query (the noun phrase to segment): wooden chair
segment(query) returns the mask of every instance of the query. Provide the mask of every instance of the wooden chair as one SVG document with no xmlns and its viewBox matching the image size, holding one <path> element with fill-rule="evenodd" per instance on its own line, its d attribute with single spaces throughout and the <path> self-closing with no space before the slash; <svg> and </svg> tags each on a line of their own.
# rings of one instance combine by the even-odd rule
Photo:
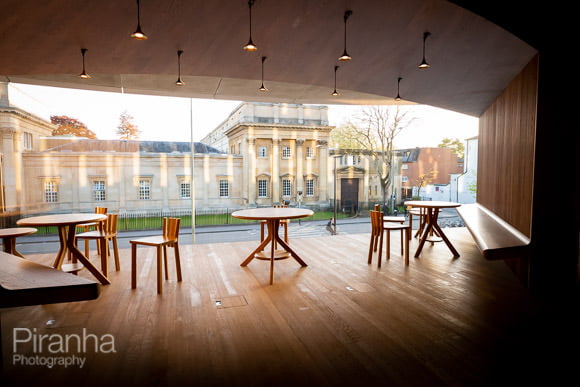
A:
<svg viewBox="0 0 580 387">
<path fill-rule="evenodd" d="M 413 220 L 412 217 L 416 215 L 419 219 L 419 225 L 417 230 L 414 236 L 416 239 L 418 236 L 419 238 L 426 226 L 427 218 L 427 208 L 418 208 L 408 207 L 409 220 L 409 224 L 412 231 L 412 224 Z M 436 231 L 432 230 L 431 235 L 435 234 L 435 235 L 439 236 Z M 438 213 L 441 209 L 437 209 Z"/>
<path fill-rule="evenodd" d="M 405 265 L 409 265 L 409 240 L 410 226 L 407 224 L 401 224 L 390 222 L 383 222 L 383 213 L 380 211 L 370 211 L 371 219 L 371 227 L 372 225 L 368 259 L 368 264 L 372 264 L 372 258 L 373 252 L 377 251 L 377 244 L 378 246 L 378 267 L 381 267 L 382 256 L 383 234 L 387 231 L 386 244 L 386 256 L 388 261 L 390 258 L 390 231 L 395 230 L 404 230 L 406 234 L 404 238 L 401 239 L 401 250 L 405 260 Z"/>
<path fill-rule="evenodd" d="M 284 228 L 284 241 L 289 244 L 288 231 L 288 226 L 291 220 L 287 219 L 283 219 L 281 220 L 280 221 L 280 226 Z M 265 230 L 267 226 L 267 221 L 263 220 L 260 223 L 260 241 L 263 242 L 265 237 Z M 286 208 L 289 206 L 285 205 L 275 205 L 272 207 L 277 208 Z"/>
<path fill-rule="evenodd" d="M 182 281 L 181 267 L 178 242 L 180 222 L 180 218 L 174 218 L 164 217 L 162 225 L 162 235 L 141 238 L 130 241 L 131 245 L 131 257 L 132 261 L 131 278 L 131 287 L 135 290 L 137 283 L 137 274 L 136 261 L 137 245 L 155 246 L 157 250 L 157 293 L 162 294 L 162 272 L 161 259 L 163 250 L 163 254 L 165 273 L 165 280 L 169 279 L 167 259 L 167 247 L 173 247 L 174 251 L 176 266 L 177 277 L 178 281 Z"/>
<path fill-rule="evenodd" d="M 109 241 L 111 241 L 113 246 L 113 251 L 115 262 L 116 271 L 120 271 L 120 265 L 117 238 L 117 234 L 118 214 L 107 214 L 107 220 L 97 225 L 97 229 L 77 234 L 75 237 L 75 245 L 79 239 L 85 239 L 85 256 L 89 259 L 89 252 L 87 247 L 88 241 L 93 240 L 97 241 L 98 251 L 101 257 L 101 266 L 103 274 L 108 278 L 108 258 L 110 254 Z"/>
<path fill-rule="evenodd" d="M 394 223 L 403 224 L 406 220 L 404 216 L 383 216 L 383 222 L 389 222 Z M 401 229 L 400 235 L 401 239 L 401 254 L 403 254 L 403 239 L 404 229 Z M 376 211 L 380 211 L 380 207 L 379 203 L 374 205 L 374 210 Z M 410 238 L 410 231 L 408 234 L 408 238 Z"/>
<path fill-rule="evenodd" d="M 95 222 L 91 223 L 77 225 L 77 232 L 86 232 L 102 228 L 102 222 Z M 97 214 L 107 214 L 108 208 L 104 207 L 95 207 L 93 211 Z M 89 239 L 85 239 L 84 247 L 85 255 L 89 259 Z M 101 245 L 97 244 L 97 249 L 99 255 L 100 253 L 100 246 Z M 70 251 L 68 255 L 69 261 L 71 260 L 71 256 Z"/>
</svg>

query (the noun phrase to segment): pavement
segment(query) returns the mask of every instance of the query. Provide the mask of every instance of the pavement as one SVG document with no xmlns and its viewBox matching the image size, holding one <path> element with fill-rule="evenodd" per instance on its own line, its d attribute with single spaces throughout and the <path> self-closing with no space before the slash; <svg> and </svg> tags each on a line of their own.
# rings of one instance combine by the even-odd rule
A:
<svg viewBox="0 0 580 387">
<path fill-rule="evenodd" d="M 260 225 L 254 224 L 201 226 L 195 227 L 195 243 L 200 244 L 245 241 L 259 241 Z M 58 237 L 54 235 L 32 235 L 17 238 L 17 250 L 24 255 L 29 254 L 57 252 L 59 247 Z M 294 220 L 290 222 L 288 231 L 290 239 L 308 237 L 315 237 L 328 236 L 332 234 L 327 227 L 328 220 L 320 221 Z M 370 217 L 351 217 L 337 220 L 337 234 L 371 233 Z M 145 231 L 127 231 L 119 232 L 117 237 L 119 249 L 130 248 L 130 239 L 159 234 L 159 230 L 147 230 Z M 455 209 L 444 209 L 439 215 L 439 226 L 444 227 L 462 227 L 463 225 Z M 181 228 L 179 241 L 181 245 L 192 244 L 193 240 L 191 228 Z M 414 218 L 413 228 L 417 229 L 418 224 Z"/>
</svg>

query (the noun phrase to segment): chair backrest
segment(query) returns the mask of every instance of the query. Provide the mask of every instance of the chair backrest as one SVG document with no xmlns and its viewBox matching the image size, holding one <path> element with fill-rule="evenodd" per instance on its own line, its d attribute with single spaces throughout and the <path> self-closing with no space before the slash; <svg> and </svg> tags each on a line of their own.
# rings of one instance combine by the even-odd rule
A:
<svg viewBox="0 0 580 387">
<path fill-rule="evenodd" d="M 107 208 L 105 207 L 95 207 L 94 212 L 97 214 L 107 214 Z"/>
<path fill-rule="evenodd" d="M 371 233 L 375 236 L 380 236 L 383 230 L 383 213 L 380 211 L 370 211 L 371 223 L 372 228 Z"/>
<path fill-rule="evenodd" d="M 116 234 L 117 230 L 118 216 L 117 214 L 107 214 L 107 219 L 104 223 L 104 232 L 109 235 Z"/>
<path fill-rule="evenodd" d="M 277 205 L 272 206 L 275 208 L 287 208 L 288 206 L 289 205 L 281 204 L 279 204 Z"/>
<path fill-rule="evenodd" d="M 163 235 L 165 239 L 178 241 L 180 222 L 180 218 L 163 217 L 162 227 Z"/>
</svg>

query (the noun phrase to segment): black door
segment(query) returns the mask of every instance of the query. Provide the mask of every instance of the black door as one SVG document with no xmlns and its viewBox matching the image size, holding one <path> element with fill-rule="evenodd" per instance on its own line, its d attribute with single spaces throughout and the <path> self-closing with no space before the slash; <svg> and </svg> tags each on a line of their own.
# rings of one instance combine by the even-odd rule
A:
<svg viewBox="0 0 580 387">
<path fill-rule="evenodd" d="M 358 208 L 359 178 L 341 178 L 341 202 L 340 204 L 341 212 L 346 213 L 356 213 Z"/>
</svg>

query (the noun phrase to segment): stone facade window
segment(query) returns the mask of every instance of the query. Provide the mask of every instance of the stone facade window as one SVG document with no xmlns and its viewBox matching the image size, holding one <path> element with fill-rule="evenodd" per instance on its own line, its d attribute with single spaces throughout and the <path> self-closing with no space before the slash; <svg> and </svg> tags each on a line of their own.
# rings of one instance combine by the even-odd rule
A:
<svg viewBox="0 0 580 387">
<path fill-rule="evenodd" d="M 311 197 L 314 196 L 315 187 L 314 183 L 314 179 L 308 179 L 305 181 L 306 185 L 306 190 L 305 194 L 307 197 Z"/>
<path fill-rule="evenodd" d="M 268 181 L 264 179 L 259 179 L 258 182 L 258 198 L 267 198 L 268 196 Z"/>
<path fill-rule="evenodd" d="M 23 135 L 23 150 L 25 151 L 29 151 L 33 150 L 33 137 L 32 133 L 26 132 L 24 132 Z"/>
<path fill-rule="evenodd" d="M 268 156 L 267 147 L 265 146 L 259 146 L 258 149 L 258 157 L 261 158 L 267 158 Z"/>
<path fill-rule="evenodd" d="M 138 184 L 138 194 L 139 200 L 150 200 L 151 198 L 151 193 L 152 179 L 150 178 L 140 178 Z"/>
<path fill-rule="evenodd" d="M 44 180 L 43 186 L 44 202 L 49 203 L 57 203 L 59 200 L 59 184 L 57 180 L 48 179 L 50 180 Z"/>
<path fill-rule="evenodd" d="M 306 158 L 314 158 L 314 148 L 310 147 L 306 147 Z"/>
<path fill-rule="evenodd" d="M 290 197 L 292 192 L 292 187 L 291 180 L 288 178 L 284 178 L 282 181 L 282 196 L 286 197 Z"/>
<path fill-rule="evenodd" d="M 229 181 L 226 179 L 220 179 L 219 182 L 219 194 L 220 198 L 228 198 L 229 196 Z"/>
<path fill-rule="evenodd" d="M 106 199 L 106 181 L 102 179 L 96 179 L 92 181 L 92 186 L 93 200 L 96 201 L 105 201 Z"/>
<path fill-rule="evenodd" d="M 290 146 L 286 145 L 285 144 L 282 148 L 282 158 L 287 159 L 291 158 L 291 150 Z"/>
<path fill-rule="evenodd" d="M 181 181 L 179 185 L 179 195 L 180 199 L 190 199 L 191 197 L 191 182 L 187 181 Z"/>
</svg>

